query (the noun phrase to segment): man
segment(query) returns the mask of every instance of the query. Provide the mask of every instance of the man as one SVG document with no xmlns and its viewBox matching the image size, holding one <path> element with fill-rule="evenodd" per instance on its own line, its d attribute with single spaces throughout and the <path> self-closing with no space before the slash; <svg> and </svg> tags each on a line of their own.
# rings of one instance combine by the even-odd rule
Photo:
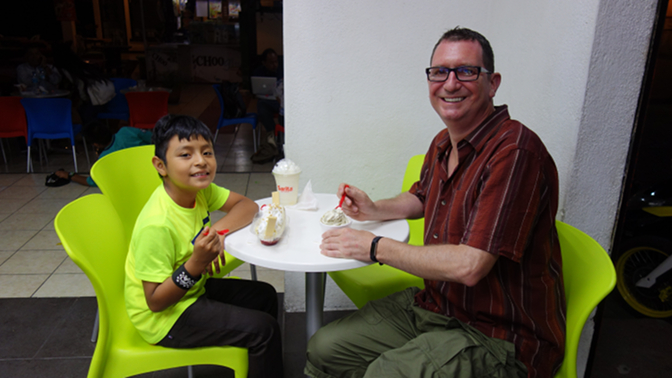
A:
<svg viewBox="0 0 672 378">
<path fill-rule="evenodd" d="M 21 64 L 17 68 L 17 79 L 18 83 L 23 85 L 30 91 L 39 89 L 40 86 L 46 90 L 53 90 L 57 88 L 61 80 L 61 76 L 58 71 L 51 65 L 46 63 L 46 57 L 36 48 L 31 48 L 27 50 L 25 57 L 26 62 Z"/>
<path fill-rule="evenodd" d="M 359 189 L 341 183 L 337 195 L 347 194 L 341 209 L 355 220 L 378 220 L 425 217 L 425 246 L 418 247 L 378 237 L 366 231 L 347 229 L 332 230 L 324 234 L 321 248 L 323 255 L 384 263 L 424 278 L 425 289 L 412 288 L 369 303 L 362 309 L 319 330 L 309 342 L 305 373 L 315 377 L 525 377 L 552 377 L 559 367 L 564 356 L 565 304 L 561 257 L 554 221 L 558 200 L 558 180 L 555 164 L 537 135 L 518 122 L 510 119 L 506 106 L 494 107 L 492 100 L 501 82 L 501 75 L 494 71 L 494 56 L 489 43 L 482 35 L 469 29 L 457 28 L 445 33 L 435 46 L 427 76 L 431 104 L 446 126 L 434 139 L 426 156 L 420 179 L 409 191 L 391 199 L 373 201 Z"/>
</svg>

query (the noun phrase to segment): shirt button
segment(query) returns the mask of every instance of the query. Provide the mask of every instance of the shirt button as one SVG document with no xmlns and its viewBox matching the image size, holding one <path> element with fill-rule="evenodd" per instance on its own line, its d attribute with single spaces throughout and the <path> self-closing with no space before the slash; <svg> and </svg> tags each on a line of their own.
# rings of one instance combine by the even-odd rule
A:
<svg viewBox="0 0 672 378">
<path fill-rule="evenodd" d="M 436 232 L 434 235 L 433 233 L 433 238 L 436 239 L 438 239 L 438 235 Z"/>
<path fill-rule="evenodd" d="M 444 200 L 442 200 L 441 203 L 442 206 L 445 206 L 446 205 L 446 201 Z"/>
</svg>

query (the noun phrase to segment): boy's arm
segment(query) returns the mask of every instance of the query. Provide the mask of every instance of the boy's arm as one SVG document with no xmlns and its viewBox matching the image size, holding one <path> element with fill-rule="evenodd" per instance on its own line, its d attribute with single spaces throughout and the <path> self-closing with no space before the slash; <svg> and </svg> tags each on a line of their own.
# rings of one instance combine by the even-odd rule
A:
<svg viewBox="0 0 672 378">
<path fill-rule="evenodd" d="M 201 274 L 205 273 L 207 268 L 223 249 L 220 239 L 216 232 L 209 232 L 211 228 L 205 227 L 203 232 L 201 232 L 194 242 L 194 251 L 192 255 L 184 264 L 185 269 L 192 277 L 201 278 Z M 154 282 L 143 281 L 143 288 L 147 304 L 150 310 L 154 312 L 159 312 L 180 301 L 187 291 L 179 287 L 173 280 L 172 276 L 160 283 Z"/>
<path fill-rule="evenodd" d="M 235 231 L 244 227 L 251 223 L 255 215 L 258 211 L 258 205 L 250 199 L 240 194 L 231 191 L 228 198 L 220 210 L 228 214 L 212 225 L 212 228 L 219 231 L 227 229 L 231 232 Z"/>
<path fill-rule="evenodd" d="M 227 200 L 220 209 L 220 211 L 228 213 L 223 217 L 212 225 L 213 230 L 219 231 L 228 230 L 228 233 L 241 229 L 251 223 L 255 215 L 258 211 L 258 205 L 250 199 L 240 194 L 234 192 L 230 192 Z M 222 247 L 220 251 L 220 258 L 214 261 L 212 266 L 207 267 L 207 273 L 212 275 L 220 273 L 221 269 L 226 263 L 224 252 L 225 246 L 225 234 L 219 235 Z"/>
</svg>

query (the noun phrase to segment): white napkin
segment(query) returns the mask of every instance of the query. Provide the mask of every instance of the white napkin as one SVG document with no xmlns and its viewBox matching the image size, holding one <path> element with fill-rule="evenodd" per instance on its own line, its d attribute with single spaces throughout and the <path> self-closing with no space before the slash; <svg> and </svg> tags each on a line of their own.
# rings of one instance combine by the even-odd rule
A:
<svg viewBox="0 0 672 378">
<path fill-rule="evenodd" d="M 309 210 L 314 211 L 318 209 L 318 202 L 313 192 L 312 187 L 311 181 L 309 180 L 299 198 L 296 204 L 290 206 L 286 206 L 286 208 L 302 210 Z"/>
</svg>

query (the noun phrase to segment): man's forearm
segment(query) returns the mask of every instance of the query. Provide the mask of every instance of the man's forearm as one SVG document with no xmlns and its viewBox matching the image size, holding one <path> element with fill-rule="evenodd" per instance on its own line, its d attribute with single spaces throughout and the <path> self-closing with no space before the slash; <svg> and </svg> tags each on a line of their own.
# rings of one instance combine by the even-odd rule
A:
<svg viewBox="0 0 672 378">
<path fill-rule="evenodd" d="M 411 219 L 417 219 L 423 217 L 423 206 L 419 199 L 414 195 L 408 192 L 405 192 L 393 198 L 380 200 L 374 202 L 376 210 L 373 220 Z"/>
<path fill-rule="evenodd" d="M 376 257 L 382 263 L 387 264 L 422 278 L 436 280 L 462 283 L 468 286 L 473 286 L 481 279 L 487 275 L 496 261 L 498 257 L 487 252 L 465 245 L 449 245 L 413 246 L 387 238 L 379 240 Z"/>
</svg>

